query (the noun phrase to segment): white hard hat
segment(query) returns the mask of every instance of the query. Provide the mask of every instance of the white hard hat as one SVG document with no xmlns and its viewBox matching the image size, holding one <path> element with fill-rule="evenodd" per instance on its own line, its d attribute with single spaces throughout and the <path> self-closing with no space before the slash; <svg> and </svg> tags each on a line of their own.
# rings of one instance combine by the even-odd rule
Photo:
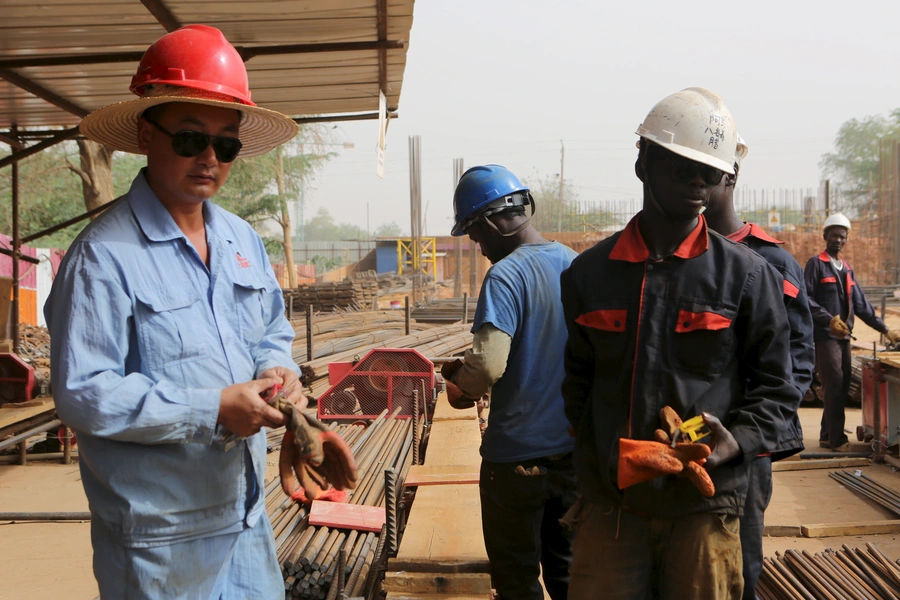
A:
<svg viewBox="0 0 900 600">
<path fill-rule="evenodd" d="M 849 232 L 851 229 L 851 224 L 848 218 L 838 211 L 829 216 L 825 221 L 823 228 L 823 232 L 833 226 L 840 226 L 846 228 Z"/>
<path fill-rule="evenodd" d="M 635 133 L 641 137 L 685 158 L 716 168 L 732 175 L 737 143 L 737 133 L 732 115 L 719 95 L 702 88 L 687 88 L 658 102 L 648 114 Z"/>
<path fill-rule="evenodd" d="M 744 157 L 745 158 L 749 151 L 749 148 L 740 135 L 738 135 L 736 149 L 734 157 L 734 162 L 739 168 Z"/>
</svg>

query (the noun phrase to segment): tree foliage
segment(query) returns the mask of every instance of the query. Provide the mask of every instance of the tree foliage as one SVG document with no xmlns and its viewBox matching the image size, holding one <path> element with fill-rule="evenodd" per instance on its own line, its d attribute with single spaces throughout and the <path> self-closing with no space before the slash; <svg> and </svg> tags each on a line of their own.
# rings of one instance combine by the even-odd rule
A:
<svg viewBox="0 0 900 600">
<path fill-rule="evenodd" d="M 900 109 L 895 109 L 886 117 L 880 115 L 848 120 L 840 126 L 834 142 L 834 151 L 823 155 L 819 164 L 824 178 L 833 177 L 853 204 L 857 204 L 869 201 L 874 181 L 877 179 L 879 166 L 879 144 L 881 140 L 900 138 Z"/>
<path fill-rule="evenodd" d="M 558 175 L 540 175 L 536 173 L 522 182 L 529 187 L 535 202 L 535 214 L 531 222 L 538 231 L 550 233 L 554 232 L 581 231 L 588 233 L 613 226 L 621 226 L 612 213 L 591 207 L 591 202 L 581 199 L 576 182 L 568 179 L 563 182 L 562 195 L 562 204 L 560 200 L 560 181 Z"/>
<path fill-rule="evenodd" d="M 404 234 L 402 229 L 396 222 L 393 221 L 381 224 L 373 233 L 373 237 L 400 237 Z"/>
<path fill-rule="evenodd" d="M 306 241 L 329 241 L 358 240 L 365 239 L 366 235 L 364 230 L 357 226 L 347 223 L 337 223 L 334 218 L 325 207 L 321 207 L 313 217 L 307 221 L 304 227 Z"/>
</svg>

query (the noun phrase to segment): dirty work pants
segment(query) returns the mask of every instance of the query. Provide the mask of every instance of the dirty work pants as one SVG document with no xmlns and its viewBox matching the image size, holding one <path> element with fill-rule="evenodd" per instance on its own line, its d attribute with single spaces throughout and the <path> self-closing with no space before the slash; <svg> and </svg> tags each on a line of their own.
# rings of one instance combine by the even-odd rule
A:
<svg viewBox="0 0 900 600">
<path fill-rule="evenodd" d="M 849 341 L 841 340 L 815 338 L 816 367 L 820 380 L 824 397 L 824 406 L 819 437 L 820 441 L 827 441 L 831 448 L 836 448 L 849 441 L 844 431 L 845 419 L 845 409 L 851 378 L 851 354 Z"/>
<path fill-rule="evenodd" d="M 284 584 L 277 560 L 272 528 L 266 515 L 262 515 L 254 527 L 239 532 L 149 548 L 126 548 L 115 543 L 110 532 L 98 518 L 91 519 L 91 535 L 94 552 L 93 567 L 102 600 L 245 600 L 250 598 L 264 600 L 284 600 Z"/>
<path fill-rule="evenodd" d="M 756 600 L 755 590 L 762 568 L 763 552 L 762 541 L 764 530 L 764 513 L 769 504 L 772 493 L 772 483 L 771 458 L 767 456 L 756 457 L 748 469 L 748 491 L 744 507 L 744 513 L 740 518 L 740 535 L 742 551 L 744 587 L 743 600 Z"/>
<path fill-rule="evenodd" d="M 544 596 L 539 580 L 541 573 L 550 598 L 554 600 L 565 600 L 568 592 L 568 572 L 571 561 L 572 534 L 560 524 L 559 520 L 575 502 L 576 490 L 571 453 L 555 460 L 548 457 L 524 460 L 514 463 L 493 463 L 483 460 L 480 472 L 480 487 L 483 533 L 490 566 L 492 583 L 499 597 L 504 600 L 543 600 Z M 515 472 L 520 464 L 527 473 L 537 466 L 537 474 L 524 476 Z"/>
<path fill-rule="evenodd" d="M 713 513 L 700 513 L 674 519 L 646 517 L 612 507 L 585 502 L 578 514 L 570 515 L 576 527 L 569 590 L 569 600 L 709 600 L 740 600 L 743 592 L 742 564 L 738 517 Z"/>
</svg>

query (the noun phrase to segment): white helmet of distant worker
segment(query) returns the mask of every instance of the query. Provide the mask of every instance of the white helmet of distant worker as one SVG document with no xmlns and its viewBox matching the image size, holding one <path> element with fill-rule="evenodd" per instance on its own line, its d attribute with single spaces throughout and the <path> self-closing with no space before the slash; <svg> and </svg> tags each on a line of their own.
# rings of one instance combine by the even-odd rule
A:
<svg viewBox="0 0 900 600">
<path fill-rule="evenodd" d="M 825 221 L 823 228 L 823 232 L 834 226 L 840 226 L 846 228 L 848 232 L 851 230 L 851 224 L 848 218 L 838 211 L 829 216 Z"/>
<path fill-rule="evenodd" d="M 683 157 L 715 168 L 733 176 L 737 144 L 737 133 L 733 118 L 720 96 L 704 88 L 692 87 L 668 96 L 656 104 L 636 131 L 637 135 Z"/>
</svg>

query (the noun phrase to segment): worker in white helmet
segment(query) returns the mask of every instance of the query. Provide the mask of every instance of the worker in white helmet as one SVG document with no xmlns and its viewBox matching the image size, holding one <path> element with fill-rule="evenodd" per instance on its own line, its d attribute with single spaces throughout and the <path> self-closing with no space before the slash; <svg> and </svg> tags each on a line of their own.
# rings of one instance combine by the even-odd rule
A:
<svg viewBox="0 0 900 600">
<path fill-rule="evenodd" d="M 704 215 L 711 229 L 733 241 L 746 245 L 765 259 L 783 278 L 783 296 L 790 326 L 790 348 L 793 382 L 802 399 L 812 382 L 814 366 L 813 329 L 802 268 L 795 258 L 783 248 L 782 242 L 770 236 L 755 224 L 743 222 L 736 214 L 733 195 L 742 162 L 749 152 L 748 146 L 739 136 L 734 161 L 735 175 L 725 175 L 719 185 L 712 189 L 709 205 Z M 804 449 L 802 428 L 796 410 L 782 425 L 777 446 L 770 452 L 764 452 L 754 460 L 748 472 L 748 492 L 741 521 L 741 536 L 744 582 L 744 600 L 756 599 L 755 589 L 762 569 L 763 551 L 764 514 L 772 495 L 772 478 L 771 463 L 799 453 Z"/>
<path fill-rule="evenodd" d="M 732 116 L 719 96 L 702 88 L 689 88 L 660 100 L 638 129 L 640 153 L 634 169 L 644 189 L 643 209 L 623 230 L 582 253 L 561 276 L 561 294 L 568 332 L 563 389 L 566 414 L 575 432 L 575 471 L 581 498 L 564 519 L 575 526 L 569 599 L 741 600 L 743 584 L 739 522 L 747 492 L 747 471 L 758 454 L 774 449 L 780 428 L 801 399 L 791 380 L 788 321 L 783 298 L 783 278 L 757 254 L 711 231 L 701 213 L 724 174 L 732 175 L 737 136 Z M 711 434 L 694 443 L 669 445 L 662 438 L 660 411 L 667 406 L 684 420 L 700 416 Z"/>
<path fill-rule="evenodd" d="M 826 249 L 818 255 L 809 259 L 805 268 L 805 279 L 814 326 L 816 367 L 824 395 L 824 407 L 819 436 L 819 446 L 838 452 L 849 451 L 849 441 L 844 432 L 845 416 L 844 411 L 851 378 L 851 357 L 850 342 L 856 315 L 872 328 L 884 334 L 892 344 L 900 342 L 900 332 L 890 330 L 878 316 L 857 282 L 850 263 L 839 255 L 847 241 L 852 227 L 848 218 L 840 212 L 829 215 L 824 224 L 823 233 Z"/>
</svg>

